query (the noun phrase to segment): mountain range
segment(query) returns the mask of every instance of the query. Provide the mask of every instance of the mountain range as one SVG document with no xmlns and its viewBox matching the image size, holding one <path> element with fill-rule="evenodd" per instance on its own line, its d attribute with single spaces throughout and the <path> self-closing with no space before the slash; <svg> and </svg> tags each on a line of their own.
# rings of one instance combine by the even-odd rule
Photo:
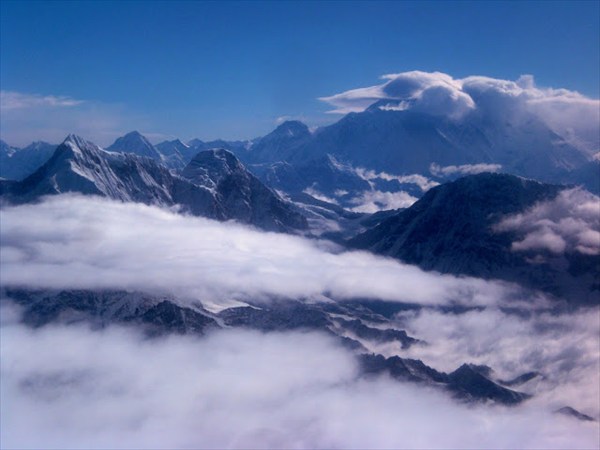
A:
<svg viewBox="0 0 600 450">
<path fill-rule="evenodd" d="M 380 102 L 360 113 L 351 113 L 332 125 L 313 131 L 299 121 L 286 121 L 266 136 L 249 141 L 170 140 L 154 145 L 136 130 L 119 138 L 105 150 L 78 136 L 70 135 L 58 146 L 38 142 L 20 150 L 1 143 L 0 206 L 40 202 L 46 196 L 65 194 L 93 195 L 119 201 L 153 205 L 219 221 L 236 221 L 259 229 L 312 237 L 335 252 L 366 251 L 437 273 L 510 283 L 532 306 L 542 292 L 548 313 L 600 305 L 600 219 L 594 214 L 600 199 L 576 184 L 598 194 L 600 161 L 569 143 L 534 117 L 502 117 L 493 123 L 476 114 L 457 120 L 399 108 Z M 415 383 L 448 393 L 461 401 L 516 405 L 531 398 L 532 386 L 545 375 L 531 369 L 508 381 L 496 377 L 492 368 L 463 361 L 446 371 L 398 352 L 427 347 L 428 343 L 401 325 L 401 312 L 417 317 L 422 311 L 458 315 L 483 308 L 447 305 L 442 307 L 376 300 L 368 297 L 350 301 L 323 294 L 323 298 L 249 298 L 221 309 L 202 298 L 180 298 L 171 293 L 92 289 L 42 289 L 2 285 L 0 297 L 20 305 L 24 324 L 36 328 L 52 323 L 88 323 L 101 329 L 113 324 L 138 327 L 150 338 L 171 334 L 205 335 L 219 329 L 249 329 L 269 333 L 295 330 L 316 332 L 327 336 L 354 354 L 359 378 L 383 376 L 396 381 Z M 594 419 L 566 405 L 561 412 L 582 420 Z"/>
<path fill-rule="evenodd" d="M 290 204 L 281 199 L 277 194 L 265 186 L 244 168 L 233 154 L 225 150 L 212 150 L 199 153 L 179 176 L 174 174 L 154 159 L 129 153 L 119 153 L 106 151 L 77 136 L 70 135 L 55 151 L 51 158 L 30 176 L 19 182 L 3 181 L 0 185 L 4 199 L 13 203 L 23 203 L 32 201 L 44 195 L 53 195 L 70 192 L 102 196 L 123 201 L 130 201 L 163 206 L 179 206 L 183 212 L 219 220 L 233 219 L 269 230 L 286 231 L 305 229 L 307 225 L 306 219 Z M 207 169 L 203 172 L 202 165 Z"/>
<path fill-rule="evenodd" d="M 491 368 L 465 364 L 449 374 L 437 370 L 418 360 L 394 356 L 387 358 L 368 349 L 374 344 L 399 344 L 404 348 L 424 344 L 396 327 L 388 320 L 362 304 L 330 304 L 326 303 L 308 304 L 292 301 L 274 302 L 267 306 L 263 303 L 252 305 L 228 308 L 215 313 L 205 309 L 199 304 L 193 307 L 181 305 L 176 297 L 139 292 L 68 290 L 32 290 L 11 288 L 3 291 L 3 297 L 9 297 L 23 308 L 23 322 L 35 328 L 52 323 L 90 323 L 97 327 L 102 328 L 115 323 L 140 328 L 150 337 L 172 334 L 202 335 L 223 327 L 259 330 L 263 332 L 271 332 L 297 330 L 304 331 L 317 331 L 330 335 L 342 345 L 355 353 L 364 378 L 386 373 L 397 381 L 416 383 L 447 391 L 460 400 L 471 402 L 490 402 L 506 405 L 515 405 L 529 398 L 527 394 L 512 389 L 493 377 Z M 354 317 L 347 321 L 341 317 Z"/>
<path fill-rule="evenodd" d="M 325 237 L 353 248 L 366 249 L 438 272 L 511 281 L 561 297 L 576 297 L 575 303 L 597 303 L 599 281 L 594 274 L 598 269 L 597 255 L 577 252 L 543 256 L 513 251 L 511 244 L 519 239 L 518 233 L 493 231 L 492 226 L 504 216 L 523 212 L 542 201 L 556 197 L 565 185 L 543 183 L 520 178 L 513 174 L 544 180 L 565 181 L 577 179 L 595 193 L 600 179 L 600 161 L 567 143 L 533 116 L 490 123 L 475 114 L 459 121 L 410 110 L 395 110 L 378 103 L 360 113 L 351 113 L 333 125 L 312 132 L 299 121 L 282 122 L 270 135 L 250 141 L 165 141 L 155 146 L 136 130 L 116 140 L 106 151 L 76 136 L 70 136 L 53 151 L 51 158 L 22 181 L 2 181 L 2 199 L 18 203 L 27 202 L 44 195 L 71 192 L 100 195 L 119 200 L 178 207 L 192 214 L 220 220 L 233 219 L 269 230 L 305 233 Z M 4 167 L 23 174 L 54 147 L 42 142 L 19 150 L 2 143 L 3 161 L 21 162 Z M 514 173 L 473 175 L 448 183 L 461 175 L 488 169 Z M 209 149 L 213 144 L 229 148 Z M 388 208 L 375 215 L 366 213 Z M 360 202 L 371 202 L 367 209 Z"/>
</svg>

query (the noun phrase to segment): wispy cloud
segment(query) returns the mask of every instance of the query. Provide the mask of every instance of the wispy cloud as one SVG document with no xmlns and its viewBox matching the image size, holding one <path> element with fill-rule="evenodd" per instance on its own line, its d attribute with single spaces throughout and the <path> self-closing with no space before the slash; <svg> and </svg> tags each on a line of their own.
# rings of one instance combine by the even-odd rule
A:
<svg viewBox="0 0 600 450">
<path fill-rule="evenodd" d="M 369 191 L 364 191 L 356 196 L 347 201 L 354 206 L 350 209 L 355 212 L 372 213 L 385 210 L 408 208 L 418 200 L 417 198 L 404 191 L 394 192 L 388 192 L 376 190 Z"/>
<path fill-rule="evenodd" d="M 414 184 L 418 186 L 423 193 L 440 184 L 438 182 L 431 180 L 424 176 L 419 174 L 399 175 L 390 174 L 385 172 L 379 172 L 372 170 L 359 167 L 350 169 L 366 181 L 374 181 L 378 180 L 391 181 L 395 181 L 401 184 Z"/>
<path fill-rule="evenodd" d="M 435 176 L 443 177 L 457 175 L 463 176 L 464 175 L 471 175 L 486 172 L 499 172 L 503 166 L 499 164 L 486 164 L 484 163 L 478 164 L 452 165 L 443 167 L 433 162 L 430 166 L 430 172 Z"/>
<path fill-rule="evenodd" d="M 27 109 L 44 107 L 47 108 L 60 108 L 77 106 L 83 103 L 83 100 L 79 100 L 64 96 L 43 95 L 35 94 L 29 94 L 2 90 L 4 91 L 0 91 L 0 110 L 5 112 L 17 109 Z"/>
<path fill-rule="evenodd" d="M 143 116 L 128 110 L 123 104 L 108 104 L 91 100 L 83 100 L 65 96 L 29 94 L 11 91 L 0 91 L 0 109 L 2 116 L 0 131 L 1 138 L 13 146 L 24 146 L 37 140 L 59 143 L 70 133 L 78 134 L 102 146 L 106 146 L 113 142 L 115 138 L 133 129 L 153 129 L 152 123 Z"/>
</svg>

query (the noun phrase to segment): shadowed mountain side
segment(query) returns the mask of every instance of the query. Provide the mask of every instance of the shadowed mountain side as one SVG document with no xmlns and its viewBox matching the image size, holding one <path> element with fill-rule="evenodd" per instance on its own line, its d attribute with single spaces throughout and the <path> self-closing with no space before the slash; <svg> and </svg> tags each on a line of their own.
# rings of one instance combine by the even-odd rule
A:
<svg viewBox="0 0 600 450">
<path fill-rule="evenodd" d="M 544 253 L 545 258 L 533 260 L 532 252 L 513 250 L 512 243 L 524 237 L 517 231 L 496 231 L 493 227 L 506 215 L 523 212 L 537 203 L 554 199 L 565 187 L 540 183 L 505 174 L 480 174 L 463 178 L 432 189 L 412 206 L 383 221 L 373 228 L 351 239 L 348 244 L 353 248 L 367 249 L 376 253 L 394 257 L 411 264 L 415 264 L 426 270 L 432 270 L 444 273 L 468 275 L 488 279 L 495 278 L 515 282 L 565 298 L 574 303 L 598 304 L 600 300 L 598 273 L 600 256 L 575 251 L 558 254 Z"/>
</svg>

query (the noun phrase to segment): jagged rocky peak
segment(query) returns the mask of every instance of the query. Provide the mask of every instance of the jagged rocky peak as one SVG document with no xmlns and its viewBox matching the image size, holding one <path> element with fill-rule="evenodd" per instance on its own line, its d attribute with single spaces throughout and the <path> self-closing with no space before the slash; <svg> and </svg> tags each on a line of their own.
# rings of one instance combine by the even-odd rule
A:
<svg viewBox="0 0 600 450">
<path fill-rule="evenodd" d="M 156 145 L 155 147 L 164 153 L 175 150 L 186 149 L 190 147 L 189 145 L 184 143 L 179 139 L 178 139 L 164 141 Z"/>
<path fill-rule="evenodd" d="M 75 134 L 69 134 L 63 142 L 63 146 L 64 145 L 68 146 L 74 150 L 79 149 L 83 150 L 92 146 L 96 147 L 95 145 L 87 141 L 82 137 Z"/>
<path fill-rule="evenodd" d="M 273 135 L 295 137 L 304 137 L 310 135 L 310 131 L 307 125 L 300 121 L 294 120 L 289 120 L 291 121 L 286 121 L 279 125 L 271 134 Z"/>
<path fill-rule="evenodd" d="M 80 136 L 73 134 L 69 134 L 66 138 L 56 149 L 54 153 L 48 162 L 52 165 L 52 163 L 56 163 L 62 159 L 66 159 L 78 161 L 85 161 L 90 160 L 90 156 L 94 161 L 93 155 L 98 155 L 98 152 L 105 153 L 102 149 L 93 143 L 86 140 Z"/>
<path fill-rule="evenodd" d="M 160 160 L 161 158 L 160 154 L 144 135 L 137 131 L 132 131 L 121 137 L 117 138 L 113 144 L 107 148 L 108 150 L 118 152 L 132 153 L 141 156 L 149 157 L 155 159 Z"/>
<path fill-rule="evenodd" d="M 306 218 L 296 210 L 294 206 L 284 201 L 257 178 L 249 172 L 233 153 L 221 148 L 199 152 L 182 171 L 182 177 L 195 185 L 204 187 L 213 192 L 225 210 L 229 211 L 230 217 L 246 223 L 251 223 L 265 229 L 280 231 L 298 230 L 308 228 Z"/>
<path fill-rule="evenodd" d="M 231 151 L 220 148 L 199 152 L 185 168 L 182 173 L 183 177 L 203 185 L 216 185 L 226 177 L 234 173 L 239 173 L 246 172 L 245 168 L 236 156 Z"/>
</svg>

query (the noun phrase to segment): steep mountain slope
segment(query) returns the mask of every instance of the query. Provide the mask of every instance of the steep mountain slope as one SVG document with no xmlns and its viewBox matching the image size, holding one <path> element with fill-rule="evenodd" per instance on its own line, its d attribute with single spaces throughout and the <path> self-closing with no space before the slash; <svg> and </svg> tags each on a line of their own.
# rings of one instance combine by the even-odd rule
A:
<svg viewBox="0 0 600 450">
<path fill-rule="evenodd" d="M 202 186 L 216 193 L 219 202 L 231 217 L 246 223 L 251 223 L 263 228 L 274 229 L 290 227 L 297 229 L 302 229 L 307 227 L 306 219 L 243 167 L 238 159 L 230 152 L 224 149 L 215 149 L 198 153 L 182 172 L 182 177 L 197 185 Z"/>
<path fill-rule="evenodd" d="M 21 149 L 11 147 L 3 141 L 0 141 L 0 178 L 15 180 L 21 180 L 31 174 L 45 163 L 51 156 L 57 146 L 41 141 L 32 143 L 28 146 Z"/>
<path fill-rule="evenodd" d="M 162 160 L 161 154 L 142 134 L 137 131 L 133 131 L 119 138 L 117 138 L 113 144 L 106 149 L 115 152 L 129 153 L 150 158 L 158 161 Z"/>
<path fill-rule="evenodd" d="M 132 154 L 107 152 L 77 136 L 70 135 L 56 150 L 51 159 L 32 175 L 18 183 L 3 183 L 2 191 L 4 198 L 16 203 L 22 203 L 34 200 L 44 195 L 51 195 L 69 192 L 103 196 L 124 201 L 132 201 L 165 206 L 180 205 L 183 210 L 195 215 L 221 220 L 234 219 L 266 229 L 278 231 L 291 231 L 306 228 L 306 219 L 291 205 L 280 199 L 246 171 L 233 155 L 229 154 L 236 169 L 234 173 L 224 166 L 219 166 L 219 159 L 214 152 L 206 152 L 186 173 L 202 170 L 201 164 L 207 164 L 207 177 L 191 180 L 174 175 L 164 166 L 149 158 L 136 156 Z"/>
<path fill-rule="evenodd" d="M 269 164 L 253 165 L 249 167 L 269 186 L 291 193 L 300 193 L 310 188 L 328 196 L 334 197 L 336 192 L 347 191 L 353 193 L 371 189 L 369 182 L 359 176 L 354 172 L 341 165 L 329 154 L 302 164 L 291 164 L 284 161 Z"/>
<path fill-rule="evenodd" d="M 313 185 L 326 185 L 331 178 L 328 159 L 332 158 L 345 165 L 399 176 L 417 174 L 442 181 L 466 174 L 481 172 L 481 165 L 495 165 L 503 172 L 554 183 L 580 183 L 596 193 L 599 175 L 589 175 L 589 155 L 556 133 L 534 114 L 506 110 L 494 112 L 475 110 L 458 119 L 394 105 L 387 100 L 375 103 L 361 113 L 350 113 L 337 122 L 310 133 L 305 125 L 299 122 L 285 122 L 268 135 L 255 141 L 242 157 L 267 184 L 291 192 L 299 192 Z M 396 192 L 405 188 L 393 183 L 379 188 L 389 192 Z M 455 169 L 449 172 L 432 170 L 432 167 Z M 332 194 L 325 187 L 322 193 Z"/>
<path fill-rule="evenodd" d="M 504 172 L 556 182 L 561 176 L 586 162 L 587 158 L 577 149 L 571 146 L 533 115 L 515 120 L 508 118 L 493 121 L 474 113 L 458 121 L 411 110 L 398 110 L 381 109 L 382 105 L 375 104 L 362 113 L 350 113 L 338 122 L 318 131 L 312 139 L 297 148 L 287 159 L 295 163 L 305 162 L 328 153 L 343 161 L 360 166 L 399 174 L 414 173 L 427 174 L 432 163 L 442 166 L 489 163 L 502 164 Z"/>
<path fill-rule="evenodd" d="M 290 159 L 293 154 L 294 149 L 303 143 L 307 142 L 310 138 L 311 134 L 307 126 L 303 123 L 299 121 L 285 121 L 269 134 L 257 140 L 253 145 L 248 153 L 248 161 L 261 163 L 281 161 Z"/>
<path fill-rule="evenodd" d="M 165 141 L 156 145 L 156 148 L 161 155 L 164 164 L 171 168 L 178 169 L 183 169 L 188 162 L 189 162 L 188 155 L 190 151 L 190 147 L 178 139 L 170 141 Z"/>
<path fill-rule="evenodd" d="M 600 303 L 598 272 L 600 256 L 595 254 L 585 254 L 577 251 L 553 252 L 515 251 L 511 245 L 525 237 L 518 230 L 502 231 L 494 228 L 506 215 L 523 212 L 539 202 L 553 199 L 565 187 L 545 184 L 504 174 L 480 174 L 462 178 L 456 181 L 433 188 L 411 207 L 385 220 L 377 226 L 351 239 L 348 244 L 354 248 L 368 249 L 376 253 L 391 256 L 426 269 L 444 273 L 461 274 L 485 278 L 496 278 L 517 282 L 529 287 L 540 289 L 578 303 Z"/>
</svg>

